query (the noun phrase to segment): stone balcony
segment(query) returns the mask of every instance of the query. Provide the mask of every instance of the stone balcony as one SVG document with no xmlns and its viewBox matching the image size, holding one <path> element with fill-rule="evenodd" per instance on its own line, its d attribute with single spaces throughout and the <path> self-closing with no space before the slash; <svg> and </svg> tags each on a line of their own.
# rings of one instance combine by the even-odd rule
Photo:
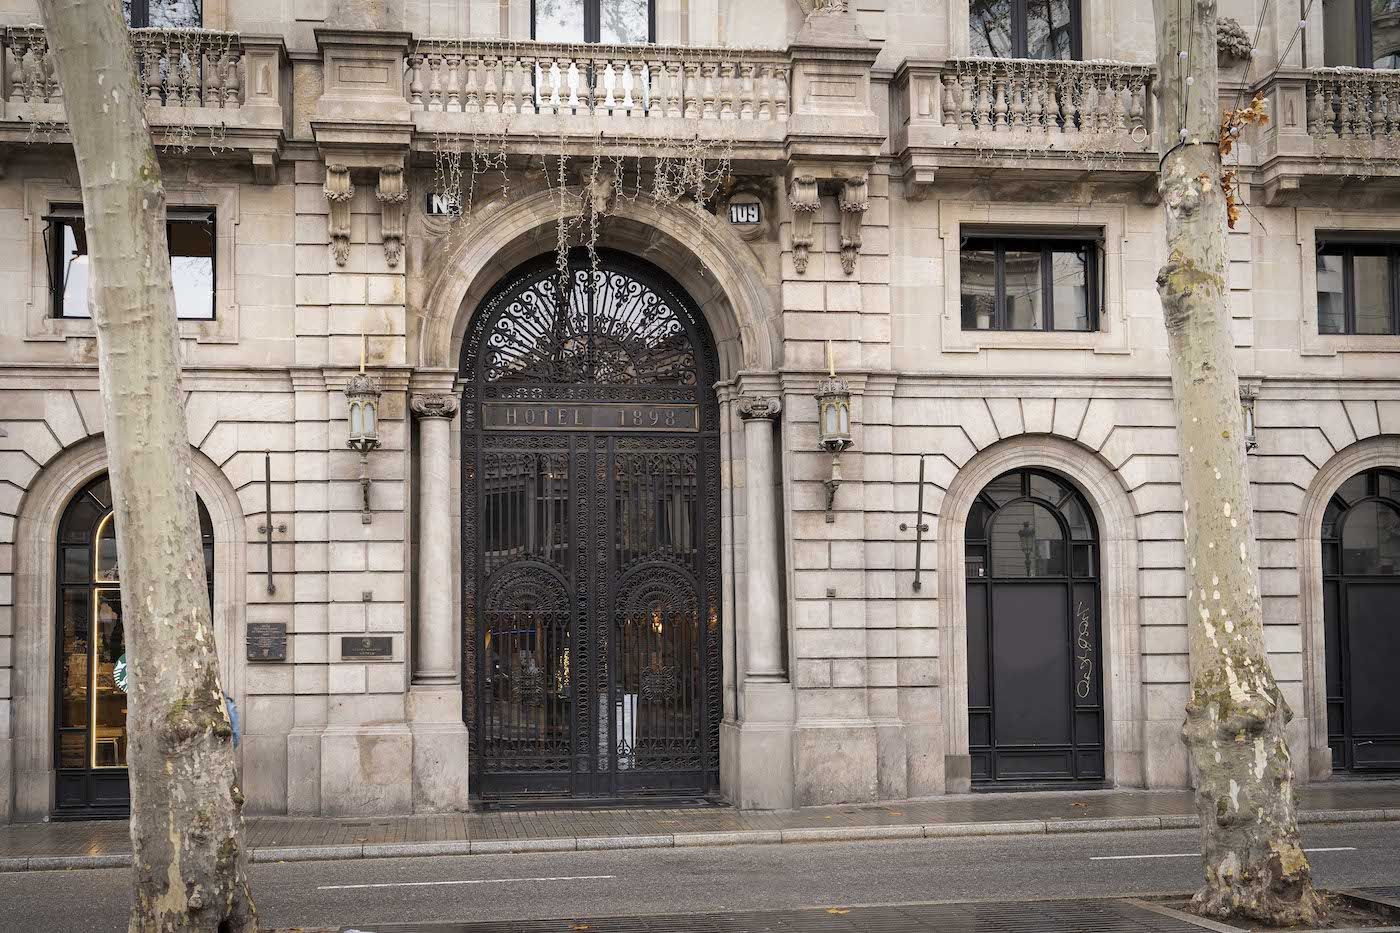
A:
<svg viewBox="0 0 1400 933">
<path fill-rule="evenodd" d="M 1263 129 L 1255 157 L 1266 204 L 1285 204 L 1298 192 L 1323 191 L 1364 184 L 1372 191 L 1400 191 L 1400 72 L 1350 68 L 1277 71 L 1253 89 L 1270 99 L 1272 122 Z"/>
<path fill-rule="evenodd" d="M 946 178 L 983 177 L 1001 168 L 1046 178 L 1080 175 L 1092 170 L 1099 179 L 1154 185 L 1158 162 L 1158 132 L 1152 108 L 1154 68 L 1145 65 L 1106 61 L 1056 61 L 975 58 L 943 61 L 908 60 L 896 71 L 891 87 L 890 149 L 915 195 L 941 176 Z"/>
<path fill-rule="evenodd" d="M 291 84 L 286 52 L 281 37 L 257 37 L 203 30 L 136 29 L 131 32 L 140 88 L 147 101 L 147 118 L 158 146 L 185 149 L 200 147 L 250 156 L 258 182 L 274 182 L 277 163 L 286 140 Z M 0 36 L 4 48 L 0 71 L 0 144 L 23 145 L 36 142 L 67 141 L 66 115 L 54 64 L 44 29 L 37 26 L 7 27 Z"/>
</svg>

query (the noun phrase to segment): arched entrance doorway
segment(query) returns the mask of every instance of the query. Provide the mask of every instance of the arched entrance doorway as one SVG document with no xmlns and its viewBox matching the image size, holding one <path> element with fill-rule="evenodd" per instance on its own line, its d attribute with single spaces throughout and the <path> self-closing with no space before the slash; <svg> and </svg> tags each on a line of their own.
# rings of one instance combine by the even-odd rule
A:
<svg viewBox="0 0 1400 933">
<path fill-rule="evenodd" d="M 130 796 L 127 770 L 125 648 L 114 514 L 109 480 L 105 473 L 92 480 L 71 499 L 59 524 L 57 565 L 56 711 L 54 727 L 55 819 L 73 819 L 126 815 Z M 205 506 L 196 499 L 211 606 L 213 601 L 213 527 Z"/>
<path fill-rule="evenodd" d="M 1358 772 L 1400 771 L 1400 708 L 1393 683 L 1400 660 L 1400 471 L 1373 469 L 1355 475 L 1340 487 L 1329 503 L 1321 528 L 1326 669 L 1328 739 L 1335 770 Z"/>
<path fill-rule="evenodd" d="M 1097 533 L 1091 511 L 1080 493 L 1065 480 L 1044 470 L 1022 469 L 999 475 L 980 492 L 969 513 L 964 538 L 966 573 L 969 744 L 972 784 L 1102 782 L 1105 774 Z"/>
<path fill-rule="evenodd" d="M 719 571 L 718 411 L 713 390 L 717 367 L 713 344 L 694 304 L 666 275 L 643 263 L 605 250 L 592 270 L 585 254 L 572 255 L 563 280 L 551 254 L 525 264 L 507 276 L 476 312 L 462 350 L 464 692 L 475 793 L 486 799 L 521 797 L 600 797 L 701 795 L 717 790 L 722 671 Z"/>
</svg>

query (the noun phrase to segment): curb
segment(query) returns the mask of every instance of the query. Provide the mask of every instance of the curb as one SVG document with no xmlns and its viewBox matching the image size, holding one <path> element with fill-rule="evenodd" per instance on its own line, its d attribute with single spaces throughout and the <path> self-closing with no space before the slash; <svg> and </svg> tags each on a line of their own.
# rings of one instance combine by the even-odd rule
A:
<svg viewBox="0 0 1400 933">
<path fill-rule="evenodd" d="M 250 850 L 251 863 L 354 860 L 379 858 L 671 848 L 741 845 L 1012 836 L 1194 828 L 1200 824 L 1196 815 L 1177 814 L 1162 816 L 986 822 L 799 828 L 644 835 L 490 840 L 456 840 L 410 843 L 372 843 L 318 846 L 259 847 Z M 133 860 L 129 852 L 101 855 L 0 857 L 0 873 L 129 867 Z M 1400 821 L 1399 809 L 1318 810 L 1298 813 L 1299 825 Z"/>
</svg>

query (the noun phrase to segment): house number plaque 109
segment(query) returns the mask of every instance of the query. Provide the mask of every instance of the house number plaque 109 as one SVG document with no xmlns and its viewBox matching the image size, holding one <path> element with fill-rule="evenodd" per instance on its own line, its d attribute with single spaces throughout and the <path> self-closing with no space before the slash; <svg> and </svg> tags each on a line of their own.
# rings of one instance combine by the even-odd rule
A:
<svg viewBox="0 0 1400 933">
<path fill-rule="evenodd" d="M 698 430 L 697 406 L 681 404 L 570 403 L 493 402 L 483 404 L 483 425 L 493 429 L 611 431 L 653 431 L 694 432 Z"/>
</svg>

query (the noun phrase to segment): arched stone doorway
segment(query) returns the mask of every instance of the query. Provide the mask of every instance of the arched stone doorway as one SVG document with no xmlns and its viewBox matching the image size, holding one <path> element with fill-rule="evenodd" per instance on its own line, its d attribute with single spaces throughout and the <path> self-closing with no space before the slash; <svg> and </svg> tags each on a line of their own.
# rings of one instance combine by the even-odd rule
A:
<svg viewBox="0 0 1400 933">
<path fill-rule="evenodd" d="M 1326 665 L 1326 704 L 1328 740 L 1334 771 L 1381 772 L 1400 770 L 1400 706 L 1397 702 L 1393 679 L 1400 662 L 1400 470 L 1370 469 L 1353 475 L 1332 496 L 1321 522 L 1321 547 Z"/>
<path fill-rule="evenodd" d="M 529 261 L 506 276 L 477 310 L 462 346 L 462 571 L 464 712 L 471 743 L 473 791 L 485 799 L 703 795 L 718 791 L 722 702 L 718 408 L 713 388 L 718 372 L 717 354 L 699 309 L 674 281 L 654 267 L 619 253 L 601 250 L 596 269 L 583 252 L 570 256 L 564 282 L 552 254 Z"/>
<path fill-rule="evenodd" d="M 1104 781 L 1105 769 L 1097 530 L 1089 504 L 1071 484 L 1046 470 L 1022 469 L 1007 472 L 988 483 L 974 501 L 965 524 L 969 745 L 973 786 L 1012 783 Z"/>
<path fill-rule="evenodd" d="M 126 762 L 126 661 L 115 522 L 109 478 L 103 473 L 88 483 L 69 501 L 59 524 L 56 593 L 56 715 L 54 725 L 55 788 L 53 817 L 59 820 L 125 815 L 129 808 L 130 792 Z M 210 601 L 213 605 L 214 559 L 214 533 L 211 518 L 202 501 L 196 498 Z"/>
</svg>

